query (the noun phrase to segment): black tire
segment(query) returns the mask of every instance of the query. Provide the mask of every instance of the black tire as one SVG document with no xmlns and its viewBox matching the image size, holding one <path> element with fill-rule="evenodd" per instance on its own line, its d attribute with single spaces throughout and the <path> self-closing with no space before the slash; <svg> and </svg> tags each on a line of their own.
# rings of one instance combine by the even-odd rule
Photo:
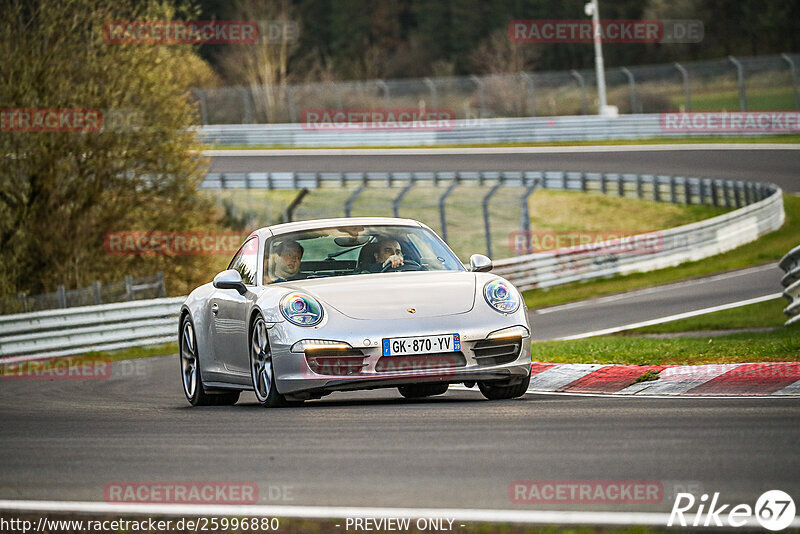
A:
<svg viewBox="0 0 800 534">
<path fill-rule="evenodd" d="M 443 394 L 448 390 L 449 384 L 447 383 L 432 383 L 430 384 L 415 384 L 397 387 L 399 392 L 403 397 L 410 399 L 426 397 Z"/>
<path fill-rule="evenodd" d="M 189 315 L 185 315 L 182 320 L 179 338 L 179 361 L 184 394 L 192 406 L 232 405 L 236 403 L 239 397 L 239 391 L 226 392 L 222 393 L 208 392 L 205 388 L 199 363 L 199 353 L 193 323 Z"/>
<path fill-rule="evenodd" d="M 523 396 L 527 390 L 530 382 L 530 376 L 527 376 L 520 382 L 509 384 L 506 382 L 478 382 L 478 386 L 482 394 L 489 400 L 502 400 L 511 399 Z"/>
<path fill-rule="evenodd" d="M 252 322 L 250 332 L 250 345 L 249 349 L 250 359 L 251 378 L 257 401 L 264 407 L 270 408 L 287 406 L 287 402 L 284 396 L 277 391 L 274 368 L 272 364 L 272 357 L 263 317 L 259 313 Z"/>
</svg>

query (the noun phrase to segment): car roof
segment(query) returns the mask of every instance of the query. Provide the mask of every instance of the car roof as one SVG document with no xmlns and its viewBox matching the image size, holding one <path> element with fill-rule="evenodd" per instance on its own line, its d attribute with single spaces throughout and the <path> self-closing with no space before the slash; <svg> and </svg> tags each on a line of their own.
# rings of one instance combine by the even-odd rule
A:
<svg viewBox="0 0 800 534">
<path fill-rule="evenodd" d="M 320 219 L 300 221 L 280 224 L 263 228 L 257 231 L 259 233 L 263 232 L 269 235 L 279 235 L 292 232 L 306 230 L 339 226 L 387 226 L 385 225 L 424 227 L 420 222 L 410 219 L 382 217 L 352 217 L 348 218 L 342 218 Z"/>
</svg>

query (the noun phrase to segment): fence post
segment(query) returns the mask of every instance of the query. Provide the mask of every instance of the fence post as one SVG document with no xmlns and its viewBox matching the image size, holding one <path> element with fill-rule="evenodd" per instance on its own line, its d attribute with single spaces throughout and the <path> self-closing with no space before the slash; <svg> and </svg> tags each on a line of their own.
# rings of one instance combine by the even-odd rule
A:
<svg viewBox="0 0 800 534">
<path fill-rule="evenodd" d="M 201 89 L 193 89 L 192 91 L 198 100 L 199 104 L 201 119 L 201 124 L 205 125 L 208 124 L 207 105 L 205 91 Z"/>
<path fill-rule="evenodd" d="M 784 53 L 780 56 L 789 64 L 792 82 L 794 98 L 795 106 L 795 110 L 800 110 L 800 96 L 798 93 L 798 80 L 796 66 L 794 62 L 788 54 Z"/>
<path fill-rule="evenodd" d="M 389 106 L 390 94 L 390 90 L 388 84 L 386 84 L 384 80 L 380 79 L 376 81 L 376 86 L 380 88 L 383 94 L 384 106 L 388 108 Z"/>
<path fill-rule="evenodd" d="M 92 284 L 94 299 L 95 304 L 102 304 L 101 285 L 99 281 L 95 280 Z"/>
<path fill-rule="evenodd" d="M 295 101 L 294 96 L 294 91 L 292 85 L 285 85 L 288 106 L 289 108 L 290 122 L 297 123 L 298 119 Z"/>
<path fill-rule="evenodd" d="M 484 86 L 483 82 L 479 77 L 475 75 L 471 75 L 470 80 L 477 86 L 478 90 L 479 102 L 481 113 L 480 117 L 482 118 L 486 116 L 486 107 Z"/>
<path fill-rule="evenodd" d="M 684 177 L 684 196 L 685 202 L 688 206 L 692 203 L 691 187 L 690 178 L 686 177 L 685 179 Z"/>
<path fill-rule="evenodd" d="M 236 88 L 240 93 L 242 98 L 244 113 L 244 118 L 243 122 L 246 124 L 253 124 L 253 116 L 251 102 L 247 91 L 244 87 L 240 86 Z M 270 88 L 266 90 L 272 90 L 271 86 Z"/>
<path fill-rule="evenodd" d="M 622 174 L 618 174 L 617 177 L 617 183 L 618 195 L 619 197 L 623 197 L 625 196 L 624 175 Z"/>
<path fill-rule="evenodd" d="M 738 180 L 734 182 L 734 187 L 735 199 L 736 207 L 738 208 L 742 207 L 742 182 L 738 181 Z"/>
<path fill-rule="evenodd" d="M 446 212 L 445 210 L 447 198 L 459 184 L 459 175 L 457 172 L 453 181 L 447 189 L 440 197 L 438 202 L 439 206 L 441 226 L 442 236 L 443 240 L 447 243 L 447 231 Z"/>
<path fill-rule="evenodd" d="M 643 197 L 643 182 L 642 177 L 640 174 L 636 174 L 636 186 L 637 198 L 642 199 Z"/>
<path fill-rule="evenodd" d="M 679 63 L 675 61 L 674 66 L 678 71 L 681 75 L 683 80 L 685 100 L 685 112 L 691 111 L 691 97 L 689 80 L 688 71 Z"/>
<path fill-rule="evenodd" d="M 740 110 L 743 112 L 747 111 L 746 94 L 745 82 L 744 75 L 744 69 L 742 63 L 733 56 L 728 56 L 729 61 L 736 67 L 737 71 L 737 78 L 739 90 L 740 102 Z"/>
<path fill-rule="evenodd" d="M 724 179 L 723 184 L 723 195 L 726 209 L 731 207 L 730 190 L 729 181 Z"/>
<path fill-rule="evenodd" d="M 438 108 L 437 90 L 435 84 L 431 78 L 427 77 L 423 79 L 423 83 L 427 86 L 430 92 L 431 98 L 431 108 L 434 109 Z"/>
<path fill-rule="evenodd" d="M 498 183 L 494 185 L 484 197 L 482 202 L 487 248 L 487 256 L 491 258 L 492 256 L 492 247 L 490 227 L 489 202 L 491 198 L 503 184 L 500 180 Z"/>
<path fill-rule="evenodd" d="M 653 186 L 653 201 L 657 202 L 661 202 L 660 187 L 660 179 L 658 175 L 653 175 L 652 188 Z"/>
<path fill-rule="evenodd" d="M 306 195 L 309 193 L 309 189 L 303 188 L 287 207 L 284 214 L 284 222 L 292 222 L 295 210 L 297 209 Z"/>
<path fill-rule="evenodd" d="M 521 209 L 521 223 L 520 227 L 527 244 L 530 243 L 530 224 L 529 203 L 529 199 L 541 182 L 536 177 L 533 182 L 525 191 L 522 198 Z M 522 254 L 522 252 L 517 251 L 517 255 Z M 524 253 L 530 252 L 530 250 L 526 250 Z"/>
<path fill-rule="evenodd" d="M 718 180 L 712 180 L 711 183 L 711 192 L 712 202 L 713 206 L 717 207 L 719 206 L 718 191 Z"/>
<path fill-rule="evenodd" d="M 529 95 L 530 97 L 532 105 L 529 116 L 536 117 L 536 107 L 535 88 L 532 76 L 523 72 L 519 74 L 523 77 L 526 87 L 526 97 L 524 109 L 527 109 L 527 99 Z"/>
<path fill-rule="evenodd" d="M 133 300 L 133 289 L 132 284 L 133 286 L 132 277 L 129 275 L 125 277 L 126 298 L 129 302 Z"/>
<path fill-rule="evenodd" d="M 362 184 L 355 190 L 353 194 L 349 197 L 345 203 L 344 209 L 346 217 L 350 217 L 352 205 L 365 188 L 366 186 Z"/>
<path fill-rule="evenodd" d="M 66 293 L 65 288 L 62 284 L 57 287 L 57 296 L 60 308 L 67 308 Z"/>
<path fill-rule="evenodd" d="M 410 183 L 406 187 L 405 186 L 393 201 L 393 213 L 394 217 L 399 218 L 399 209 L 403 199 L 410 191 L 415 185 L 413 175 L 410 179 Z"/>
<path fill-rule="evenodd" d="M 621 71 L 627 76 L 629 84 L 630 111 L 631 115 L 642 111 L 638 109 L 635 80 L 633 73 L 626 67 L 622 67 Z"/>
<path fill-rule="evenodd" d="M 585 82 L 584 78 L 578 71 L 574 69 L 570 71 L 571 76 L 575 79 L 578 84 L 581 94 L 581 115 L 588 115 L 587 99 L 586 95 Z"/>
</svg>

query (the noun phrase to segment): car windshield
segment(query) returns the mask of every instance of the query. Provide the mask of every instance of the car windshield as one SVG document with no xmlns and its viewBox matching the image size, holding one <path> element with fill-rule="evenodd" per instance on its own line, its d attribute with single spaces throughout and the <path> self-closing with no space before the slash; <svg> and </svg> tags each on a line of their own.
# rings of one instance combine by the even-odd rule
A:
<svg viewBox="0 0 800 534">
<path fill-rule="evenodd" d="M 265 284 L 277 282 L 339 276 L 406 271 L 464 271 L 464 266 L 450 249 L 429 229 L 411 226 L 341 226 L 327 228 L 306 230 L 279 235 L 269 239 L 265 251 L 264 264 L 266 268 L 264 279 Z"/>
</svg>

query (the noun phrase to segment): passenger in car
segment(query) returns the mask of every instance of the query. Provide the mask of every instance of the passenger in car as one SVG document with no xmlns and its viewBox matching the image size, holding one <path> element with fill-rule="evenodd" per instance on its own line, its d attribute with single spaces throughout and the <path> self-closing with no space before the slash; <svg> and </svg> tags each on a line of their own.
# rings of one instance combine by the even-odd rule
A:
<svg viewBox="0 0 800 534">
<path fill-rule="evenodd" d="M 265 283 L 282 282 L 296 280 L 300 279 L 299 273 L 301 261 L 304 251 L 303 247 L 296 241 L 289 239 L 281 242 L 276 246 L 270 256 L 268 272 Z"/>
</svg>

